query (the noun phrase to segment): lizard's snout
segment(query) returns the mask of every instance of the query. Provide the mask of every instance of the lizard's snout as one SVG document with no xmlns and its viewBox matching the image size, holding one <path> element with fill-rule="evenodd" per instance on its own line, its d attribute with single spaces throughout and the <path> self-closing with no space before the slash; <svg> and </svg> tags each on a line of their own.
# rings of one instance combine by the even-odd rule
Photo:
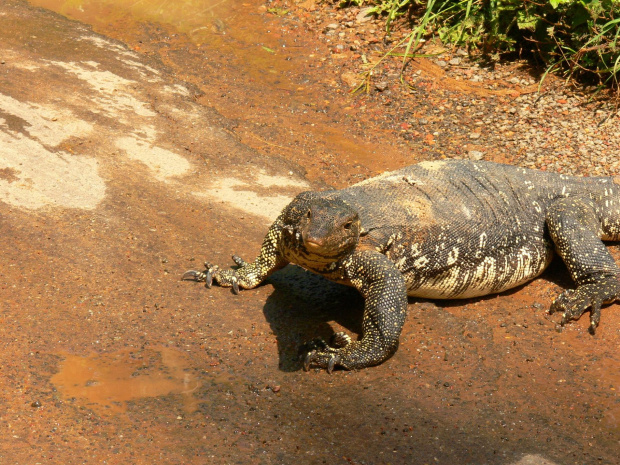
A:
<svg viewBox="0 0 620 465">
<path fill-rule="evenodd" d="M 318 250 L 323 249 L 324 245 L 323 241 L 317 239 L 311 238 L 313 239 L 306 239 L 304 242 L 307 249 L 312 250 Z"/>
</svg>

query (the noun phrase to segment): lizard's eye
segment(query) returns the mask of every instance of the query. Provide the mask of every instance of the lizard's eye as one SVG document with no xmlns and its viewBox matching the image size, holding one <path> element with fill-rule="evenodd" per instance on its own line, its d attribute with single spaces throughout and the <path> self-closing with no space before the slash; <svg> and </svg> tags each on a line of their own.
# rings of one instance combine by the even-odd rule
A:
<svg viewBox="0 0 620 465">
<path fill-rule="evenodd" d="M 309 219 L 312 217 L 312 214 L 311 210 L 308 210 L 306 217 Z"/>
<path fill-rule="evenodd" d="M 343 226 L 345 230 L 350 230 L 352 226 L 353 222 L 351 221 L 348 222 Z"/>
</svg>

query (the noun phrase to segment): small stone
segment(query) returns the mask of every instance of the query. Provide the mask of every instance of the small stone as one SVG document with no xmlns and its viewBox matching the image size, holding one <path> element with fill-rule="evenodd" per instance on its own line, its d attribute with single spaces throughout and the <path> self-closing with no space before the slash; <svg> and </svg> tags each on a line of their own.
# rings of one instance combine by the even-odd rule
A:
<svg viewBox="0 0 620 465">
<path fill-rule="evenodd" d="M 473 150 L 472 150 L 468 152 L 469 159 L 474 160 L 482 160 L 484 155 L 484 152 Z"/>
<path fill-rule="evenodd" d="M 364 23 L 369 21 L 373 19 L 373 15 L 369 12 L 373 9 L 372 7 L 368 7 L 363 9 L 357 14 L 356 18 L 356 22 L 359 23 Z"/>
<path fill-rule="evenodd" d="M 40 408 L 42 405 L 40 401 L 37 400 L 33 402 L 32 401 L 31 406 L 33 408 Z"/>
<path fill-rule="evenodd" d="M 516 77 L 512 77 L 514 78 L 509 79 L 509 82 L 516 85 L 519 84 L 520 84 L 520 79 Z"/>
<path fill-rule="evenodd" d="M 332 24 L 328 24 L 325 29 L 330 30 L 334 30 L 338 28 L 340 26 L 336 23 L 330 23 Z"/>
<path fill-rule="evenodd" d="M 453 66 L 459 65 L 461 62 L 461 58 L 455 57 L 456 58 L 452 58 L 448 63 Z"/>
<path fill-rule="evenodd" d="M 386 90 L 389 86 L 388 82 L 386 81 L 380 81 L 375 84 L 375 89 L 380 92 L 382 92 Z"/>
<path fill-rule="evenodd" d="M 469 136 L 470 139 L 478 139 L 482 136 L 481 135 L 480 133 L 472 132 L 474 133 L 470 133 Z"/>
<path fill-rule="evenodd" d="M 353 88 L 357 86 L 360 81 L 360 80 L 357 74 L 353 72 L 345 72 L 341 74 L 340 79 L 347 85 L 351 88 Z"/>
<path fill-rule="evenodd" d="M 438 66 L 442 67 L 446 67 L 447 66 L 447 62 L 442 60 L 439 60 L 436 62 Z"/>
</svg>

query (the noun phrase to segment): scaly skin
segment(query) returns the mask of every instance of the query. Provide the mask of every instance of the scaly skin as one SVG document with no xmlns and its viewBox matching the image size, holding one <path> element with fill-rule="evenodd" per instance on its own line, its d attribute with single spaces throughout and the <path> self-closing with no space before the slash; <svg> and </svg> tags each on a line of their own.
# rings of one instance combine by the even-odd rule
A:
<svg viewBox="0 0 620 465">
<path fill-rule="evenodd" d="M 320 340 L 308 344 L 303 367 L 358 369 L 382 363 L 396 351 L 406 312 L 407 295 L 430 298 L 466 298 L 504 291 L 528 281 L 542 273 L 556 252 L 563 258 L 576 285 L 576 289 L 567 290 L 553 302 L 550 312 L 562 311 L 562 325 L 591 309 L 590 330 L 593 334 L 600 321 L 602 304 L 616 300 L 620 294 L 620 270 L 601 240 L 620 240 L 620 189 L 618 178 L 582 178 L 542 172 L 487 162 L 441 161 L 422 163 L 376 177 L 339 191 L 307 192 L 298 195 L 284 210 L 269 230 L 257 259 L 251 264 L 233 256 L 239 270 L 223 270 L 208 264 L 205 271 L 188 271 L 183 277 L 232 287 L 235 292 L 257 286 L 271 274 L 291 261 L 331 280 L 355 287 L 365 298 L 363 333 L 358 341 L 339 335 L 331 346 Z"/>
</svg>

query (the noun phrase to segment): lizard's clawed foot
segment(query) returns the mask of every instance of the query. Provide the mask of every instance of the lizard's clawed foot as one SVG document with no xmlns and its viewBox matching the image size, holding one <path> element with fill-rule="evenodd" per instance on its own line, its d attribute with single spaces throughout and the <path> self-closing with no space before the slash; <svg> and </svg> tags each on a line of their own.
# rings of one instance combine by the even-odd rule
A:
<svg viewBox="0 0 620 465">
<path fill-rule="evenodd" d="M 214 278 L 218 284 L 224 287 L 232 287 L 233 294 L 239 294 L 240 290 L 240 286 L 239 283 L 241 279 L 237 273 L 240 270 L 221 270 L 217 265 L 213 265 L 208 262 L 204 263 L 205 271 L 190 270 L 184 273 L 181 280 L 192 280 L 205 283 L 206 288 L 211 288 Z M 248 265 L 242 258 L 234 254 L 232 258 L 236 265 L 242 268 Z M 247 288 L 251 286 L 242 283 L 243 287 Z"/>
<path fill-rule="evenodd" d="M 562 314 L 561 326 L 564 326 L 568 321 L 579 319 L 588 308 L 591 308 L 589 332 L 593 335 L 600 322 L 601 314 L 601 306 L 605 303 L 610 303 L 620 296 L 620 282 L 616 276 L 606 277 L 590 284 L 584 284 L 573 290 L 567 290 L 554 300 L 549 310 L 550 315 L 561 310 Z"/>
<path fill-rule="evenodd" d="M 199 282 L 205 282 L 205 286 L 208 288 L 211 288 L 213 279 L 213 274 L 218 271 L 218 267 L 206 262 L 204 263 L 205 269 L 204 271 L 190 270 L 184 273 L 181 279 L 184 280 L 193 280 Z"/>
<path fill-rule="evenodd" d="M 343 332 L 339 332 L 332 335 L 329 345 L 321 338 L 316 339 L 303 345 L 300 351 L 303 357 L 303 366 L 305 371 L 309 371 L 312 366 L 322 368 L 326 368 L 328 373 L 331 374 L 336 366 L 341 364 L 341 353 L 343 349 L 350 344 L 351 340 L 350 336 Z"/>
</svg>

